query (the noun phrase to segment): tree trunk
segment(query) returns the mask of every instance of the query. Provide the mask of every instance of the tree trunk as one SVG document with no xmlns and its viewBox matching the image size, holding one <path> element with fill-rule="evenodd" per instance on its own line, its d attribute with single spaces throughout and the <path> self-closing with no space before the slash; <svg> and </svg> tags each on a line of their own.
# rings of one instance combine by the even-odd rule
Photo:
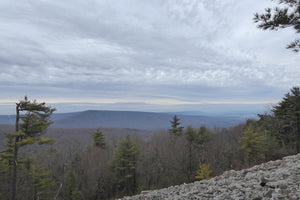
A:
<svg viewBox="0 0 300 200">
<path fill-rule="evenodd" d="M 58 197 L 61 189 L 63 185 L 61 182 L 60 185 L 58 189 L 54 198 L 54 200 L 57 200 Z"/>
<path fill-rule="evenodd" d="M 15 200 L 16 198 L 16 187 L 17 171 L 17 165 L 18 149 L 17 142 L 19 142 L 20 137 L 18 136 L 16 136 L 14 147 L 14 151 L 13 166 L 12 183 L 12 196 L 11 200 Z M 20 119 L 19 112 L 19 108 L 20 104 L 16 104 L 16 118 L 15 131 L 18 132 L 19 130 L 19 117 Z"/>
</svg>

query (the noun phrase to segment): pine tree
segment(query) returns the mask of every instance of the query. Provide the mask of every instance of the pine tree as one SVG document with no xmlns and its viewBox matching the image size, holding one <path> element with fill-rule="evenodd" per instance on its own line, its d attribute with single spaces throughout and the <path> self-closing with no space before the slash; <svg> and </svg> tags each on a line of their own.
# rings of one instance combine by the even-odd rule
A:
<svg viewBox="0 0 300 200">
<path fill-rule="evenodd" d="M 212 170 L 210 170 L 210 165 L 208 164 L 202 163 L 204 164 L 199 164 L 199 168 L 196 172 L 197 175 L 194 177 L 197 179 L 203 180 L 204 179 L 208 180 L 210 179 L 210 175 L 212 172 Z"/>
<path fill-rule="evenodd" d="M 193 160 L 192 155 L 192 150 L 195 142 L 197 138 L 197 134 L 195 129 L 194 129 L 190 126 L 188 126 L 185 131 L 184 134 L 187 141 L 188 157 L 187 168 L 188 176 L 188 181 L 190 182 L 192 181 L 194 177 L 193 176 L 193 166 L 192 162 Z"/>
<path fill-rule="evenodd" d="M 256 162 L 261 161 L 264 159 L 264 155 L 266 150 L 264 145 L 266 140 L 265 136 L 261 133 L 254 131 L 252 126 L 248 126 L 243 133 L 243 136 L 239 138 L 240 147 L 239 148 L 243 150 L 244 150 L 245 158 L 245 162 L 246 160 L 249 166 L 252 163 L 258 163 Z"/>
<path fill-rule="evenodd" d="M 69 200 L 82 200 L 83 198 L 82 193 L 79 189 L 79 185 L 77 176 L 73 168 L 70 168 L 68 172 L 65 183 L 64 184 L 64 199 Z"/>
<path fill-rule="evenodd" d="M 0 151 L 0 159 L 3 164 L 3 168 L 0 168 L 0 173 L 4 173 L 8 171 L 11 171 L 13 164 L 14 146 L 14 142 L 13 139 L 15 138 L 10 135 L 12 134 L 5 134 L 6 138 L 6 145 L 7 149 Z"/>
<path fill-rule="evenodd" d="M 94 131 L 92 138 L 93 136 L 93 145 L 94 147 L 98 147 L 104 149 L 106 145 L 105 138 L 105 137 L 100 128 L 97 128 L 95 132 Z"/>
<path fill-rule="evenodd" d="M 204 162 L 204 157 L 203 159 L 204 153 L 204 146 L 211 138 L 211 134 L 209 130 L 204 126 L 201 126 L 198 132 L 193 128 L 190 126 L 188 126 L 185 131 L 184 134 L 185 138 L 187 141 L 187 148 L 188 152 L 187 161 L 187 167 L 188 181 L 190 181 L 190 182 L 194 180 L 194 173 L 196 166 L 195 162 L 193 162 L 193 155 L 195 152 L 194 148 L 195 149 L 199 149 L 201 153 L 201 157 L 202 157 L 200 162 Z"/>
<path fill-rule="evenodd" d="M 284 125 L 281 120 L 277 117 L 275 117 L 274 113 L 269 113 L 271 114 L 264 113 L 266 114 L 258 114 L 259 119 L 257 122 L 258 126 L 260 126 L 262 130 L 263 131 L 269 136 L 273 138 L 273 140 L 277 140 L 277 141 L 281 148 L 285 149 L 286 144 L 288 143 L 288 139 L 287 134 L 286 134 L 284 129 L 283 128 Z"/>
<path fill-rule="evenodd" d="M 55 194 L 54 185 L 55 187 L 55 182 L 50 172 L 50 171 L 47 170 L 41 165 L 34 164 L 30 166 L 29 173 L 32 178 L 32 183 L 34 192 L 33 193 L 33 200 L 44 200 L 53 199 L 53 198 Z"/>
<path fill-rule="evenodd" d="M 171 125 L 171 129 L 169 129 L 169 133 L 172 135 L 178 136 L 182 135 L 183 131 L 183 128 L 185 127 L 179 126 L 180 124 L 179 120 L 180 122 L 180 120 L 175 114 L 172 121 L 170 121 Z"/>
<path fill-rule="evenodd" d="M 289 93 L 285 94 L 285 96 L 281 102 L 280 101 L 278 105 L 274 106 L 272 110 L 275 116 L 279 119 L 283 126 L 284 131 L 287 136 L 289 135 L 293 136 L 288 140 L 297 142 L 296 143 L 296 152 L 300 154 L 300 91 L 299 87 L 293 87 L 290 91 Z"/>
<path fill-rule="evenodd" d="M 137 190 L 137 185 L 136 181 L 137 181 L 136 175 L 137 161 L 138 155 L 139 153 L 137 145 L 134 141 L 131 140 L 129 136 L 126 137 L 121 139 L 118 144 L 115 150 L 114 154 L 112 158 L 112 167 L 114 171 L 118 184 L 118 188 L 121 193 L 121 194 L 125 195 L 134 194 Z"/>
<path fill-rule="evenodd" d="M 295 33 L 300 33 L 300 1 L 298 0 L 275 0 L 277 1 L 279 5 L 286 5 L 284 6 L 278 6 L 273 9 L 271 8 L 266 8 L 264 14 L 260 14 L 256 13 L 253 19 L 255 23 L 259 23 L 258 28 L 265 30 L 275 30 L 287 28 L 292 28 L 297 32 Z M 296 40 L 288 45 L 287 48 L 293 49 L 293 51 L 298 52 L 300 48 L 300 40 L 296 38 Z"/>
<path fill-rule="evenodd" d="M 205 150 L 206 145 L 212 138 L 212 134 L 205 126 L 201 126 L 198 131 L 197 134 L 195 141 L 194 140 L 195 146 L 199 149 L 200 155 L 200 163 L 205 162 L 204 155 L 205 157 Z"/>
<path fill-rule="evenodd" d="M 25 99 L 16 104 L 16 121 L 15 126 L 16 132 L 10 135 L 10 136 L 14 138 L 14 151 L 13 160 L 12 183 L 12 196 L 11 200 L 15 200 L 16 196 L 17 167 L 18 159 L 18 154 L 19 148 L 23 146 L 29 144 L 33 144 L 36 140 L 40 144 L 49 143 L 53 143 L 53 140 L 48 138 L 41 138 L 40 135 L 44 133 L 46 129 L 51 123 L 50 118 L 51 114 L 55 111 L 55 109 L 45 105 L 45 103 L 37 103 L 36 100 L 30 101 L 25 95 Z"/>
<path fill-rule="evenodd" d="M 2 185 L 2 187 L 0 187 L 0 199 L 4 199 L 10 191 L 8 185 L 8 184 L 11 185 L 11 179 L 13 166 L 14 148 L 14 137 L 11 136 L 11 134 L 5 134 L 6 138 L 6 145 L 7 149 L 0 151 L 0 185 Z M 17 162 L 19 163 L 19 159 Z"/>
<path fill-rule="evenodd" d="M 204 126 L 201 126 L 199 130 L 198 131 L 196 138 L 196 142 L 198 146 L 203 146 L 203 145 L 211 140 L 212 136 L 211 132 Z"/>
</svg>

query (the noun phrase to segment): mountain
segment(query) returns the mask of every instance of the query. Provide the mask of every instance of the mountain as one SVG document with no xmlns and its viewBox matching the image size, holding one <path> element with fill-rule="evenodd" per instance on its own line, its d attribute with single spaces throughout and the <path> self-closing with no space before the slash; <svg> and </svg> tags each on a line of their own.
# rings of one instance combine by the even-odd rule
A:
<svg viewBox="0 0 300 200">
<path fill-rule="evenodd" d="M 0 115 L 0 124 L 7 124 L 14 125 L 15 123 L 15 117 L 16 119 L 15 115 Z"/>
<path fill-rule="evenodd" d="M 98 127 L 115 128 L 127 128 L 134 129 L 155 130 L 168 129 L 170 126 L 170 121 L 175 113 L 165 113 L 145 112 L 123 111 L 108 111 L 88 110 L 88 111 L 69 113 L 53 114 L 51 119 L 55 122 L 50 127 L 67 128 L 94 128 Z M 243 122 L 246 120 L 244 117 L 236 116 L 208 116 L 186 115 L 180 114 L 176 115 L 180 118 L 181 125 L 185 127 L 190 126 L 197 128 L 203 125 L 210 127 L 229 127 Z M 0 124 L 13 124 L 16 122 L 14 120 L 15 116 L 9 115 L 0 115 Z"/>
</svg>

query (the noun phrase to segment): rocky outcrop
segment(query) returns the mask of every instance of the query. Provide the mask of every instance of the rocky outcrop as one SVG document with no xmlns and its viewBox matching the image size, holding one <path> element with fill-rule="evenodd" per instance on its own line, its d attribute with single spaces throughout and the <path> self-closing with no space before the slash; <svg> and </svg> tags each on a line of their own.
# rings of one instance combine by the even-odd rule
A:
<svg viewBox="0 0 300 200">
<path fill-rule="evenodd" d="M 146 191 L 143 192 L 139 195 L 131 197 L 124 197 L 123 200 L 159 200 L 163 199 L 174 200 L 182 200 L 186 199 L 197 200 L 211 199 L 216 200 L 222 199 L 231 200 L 243 200 L 247 199 L 256 200 L 272 199 L 277 200 L 300 200 L 300 154 L 286 157 L 281 160 L 272 161 L 259 165 L 257 165 L 251 168 L 238 171 L 231 170 L 209 180 L 199 181 L 193 183 L 174 186 L 160 190 Z"/>
</svg>

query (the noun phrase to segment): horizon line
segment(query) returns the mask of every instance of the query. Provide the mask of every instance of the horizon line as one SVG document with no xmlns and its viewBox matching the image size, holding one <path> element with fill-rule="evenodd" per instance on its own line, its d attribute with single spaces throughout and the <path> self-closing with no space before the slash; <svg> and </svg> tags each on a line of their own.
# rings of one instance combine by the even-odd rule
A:
<svg viewBox="0 0 300 200">
<path fill-rule="evenodd" d="M 39 102 L 44 102 L 48 104 L 115 104 L 134 103 L 138 104 L 159 105 L 165 106 L 168 105 L 172 106 L 181 105 L 250 105 L 275 104 L 279 102 L 274 100 L 256 101 L 242 101 L 240 100 L 236 101 L 232 100 L 226 101 L 227 100 L 215 101 L 184 101 L 173 99 L 153 99 L 149 100 L 129 99 L 121 100 L 123 99 L 110 99 L 106 98 L 100 99 L 67 99 L 63 98 L 59 99 L 54 98 L 52 99 L 46 99 L 43 98 L 39 99 L 35 99 Z M 18 101 L 10 99 L 1 99 L 0 101 L 0 105 L 5 105 L 14 104 L 18 102 Z"/>
</svg>

